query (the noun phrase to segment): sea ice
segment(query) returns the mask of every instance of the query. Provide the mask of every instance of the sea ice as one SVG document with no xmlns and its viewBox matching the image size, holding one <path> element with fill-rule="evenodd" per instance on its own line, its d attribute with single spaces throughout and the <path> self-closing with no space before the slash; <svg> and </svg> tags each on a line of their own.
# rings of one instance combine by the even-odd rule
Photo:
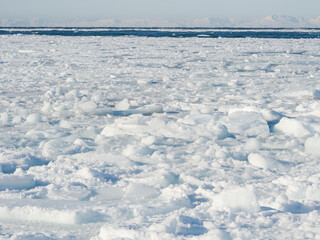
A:
<svg viewBox="0 0 320 240">
<path fill-rule="evenodd" d="M 320 179 L 319 155 L 320 151 L 319 57 L 320 47 L 318 39 L 193 38 L 151 38 L 126 36 L 116 37 L 76 37 L 25 35 L 1 35 L 0 66 L 0 239 L 9 239 L 174 239 L 319 239 Z M 86 29 L 87 33 L 100 30 Z M 170 29 L 158 31 L 178 31 Z"/>
</svg>

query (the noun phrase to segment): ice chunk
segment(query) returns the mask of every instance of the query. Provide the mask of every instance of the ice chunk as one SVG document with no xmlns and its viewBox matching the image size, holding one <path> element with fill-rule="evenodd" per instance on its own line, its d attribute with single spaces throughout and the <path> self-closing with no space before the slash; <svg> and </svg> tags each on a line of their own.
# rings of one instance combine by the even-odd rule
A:
<svg viewBox="0 0 320 240">
<path fill-rule="evenodd" d="M 146 145 L 150 145 L 154 144 L 154 143 L 156 140 L 155 136 L 148 136 L 146 137 L 145 137 L 141 139 L 141 143 L 142 143 Z"/>
<path fill-rule="evenodd" d="M 83 130 L 79 131 L 79 135 L 84 138 L 90 138 L 94 137 L 97 133 L 96 128 L 94 126 L 90 126 L 85 129 L 81 129 Z"/>
<path fill-rule="evenodd" d="M 292 135 L 299 138 L 305 137 L 311 133 L 309 129 L 302 123 L 299 121 L 295 119 L 291 119 L 284 117 L 280 120 L 280 122 L 274 126 L 274 130 L 277 131 L 283 132 L 289 135 Z"/>
<path fill-rule="evenodd" d="M 16 240 L 53 240 L 75 240 L 75 238 L 73 235 L 67 234 L 63 234 L 62 236 L 58 237 L 53 237 L 51 233 L 49 236 L 48 236 L 42 233 L 34 233 L 20 232 L 17 234 L 12 234 L 11 238 L 9 239 Z M 58 235 L 60 235 L 59 233 Z"/>
<path fill-rule="evenodd" d="M 124 197 L 127 199 L 136 200 L 140 200 L 148 198 L 153 198 L 159 195 L 159 191 L 153 187 L 142 184 L 136 183 L 130 183 L 125 193 Z"/>
<path fill-rule="evenodd" d="M 177 175 L 171 172 L 168 172 L 164 170 L 160 169 L 159 171 L 155 171 L 154 174 L 151 175 L 141 180 L 142 183 L 151 184 L 152 186 L 156 186 L 167 187 L 172 184 L 176 184 L 177 183 L 179 179 L 179 175 Z"/>
<path fill-rule="evenodd" d="M 263 109 L 261 112 L 263 116 L 264 119 L 269 122 L 274 121 L 280 120 L 281 119 L 283 115 L 275 111 L 267 109 Z"/>
<path fill-rule="evenodd" d="M 217 158 L 227 158 L 229 156 L 229 152 L 228 151 L 225 147 L 221 147 L 221 146 L 217 144 L 212 144 L 214 145 L 209 146 L 208 150 L 205 153 L 206 156 L 215 156 Z"/>
<path fill-rule="evenodd" d="M 3 172 L 6 173 L 12 173 L 18 168 L 22 168 L 20 169 L 26 170 L 33 166 L 38 166 L 43 165 L 47 163 L 46 161 L 33 155 L 26 151 L 16 151 L 13 153 L 8 152 L 0 153 L 0 160 Z"/>
<path fill-rule="evenodd" d="M 169 186 L 161 190 L 161 194 L 159 198 L 165 202 L 165 207 L 161 210 L 159 210 L 165 212 L 167 211 L 171 211 L 175 209 L 178 209 L 182 207 L 190 207 L 191 204 L 190 199 L 188 196 L 188 191 L 184 185 L 169 185 Z"/>
<path fill-rule="evenodd" d="M 319 201 L 320 201 L 320 184 L 314 184 L 312 185 L 307 187 L 306 192 L 306 199 L 310 200 Z"/>
<path fill-rule="evenodd" d="M 147 146 L 143 144 L 139 145 L 131 145 L 127 146 L 127 147 L 123 152 L 124 155 L 128 157 L 137 155 L 144 156 L 149 155 L 150 157 L 154 151 Z"/>
<path fill-rule="evenodd" d="M 116 104 L 115 107 L 117 110 L 124 111 L 129 109 L 130 107 L 130 106 L 129 102 L 127 98 L 124 99 Z"/>
<path fill-rule="evenodd" d="M 33 124 L 38 123 L 42 121 L 42 117 L 41 114 L 37 113 L 32 113 L 34 114 L 30 114 L 26 119 L 26 123 Z"/>
<path fill-rule="evenodd" d="M 1 174 L 0 177 L 0 191 L 7 190 L 5 189 L 11 190 L 15 190 L 30 189 L 35 187 L 35 181 L 33 177 L 34 176 L 26 175 L 15 175 L 11 174 L 7 175 Z"/>
<path fill-rule="evenodd" d="M 78 172 L 77 170 L 77 175 L 80 176 L 85 179 L 89 179 L 98 178 L 102 176 L 100 172 L 96 170 L 88 168 L 89 167 L 82 167 Z"/>
<path fill-rule="evenodd" d="M 211 229 L 205 234 L 201 236 L 201 240 L 230 240 L 232 239 L 229 233 L 221 229 Z"/>
<path fill-rule="evenodd" d="M 76 89 L 74 89 L 65 94 L 65 98 L 68 99 L 74 99 L 78 98 L 79 94 L 79 91 Z"/>
<path fill-rule="evenodd" d="M 0 120 L 3 125 L 4 123 L 4 125 L 9 123 L 9 116 L 7 112 L 4 112 L 0 114 Z"/>
<path fill-rule="evenodd" d="M 261 146 L 261 145 L 260 141 L 255 138 L 250 138 L 250 140 L 249 138 L 245 144 L 244 149 L 248 152 L 256 152 L 260 150 Z"/>
<path fill-rule="evenodd" d="M 284 212 L 288 212 L 296 214 L 301 213 L 306 213 L 310 212 L 314 210 L 314 206 L 311 206 L 305 205 L 299 201 L 289 200 L 287 195 L 283 194 L 282 194 L 278 196 L 275 201 L 272 205 L 272 207 L 279 210 Z"/>
<path fill-rule="evenodd" d="M 108 225 L 106 226 L 101 227 L 99 235 L 92 238 L 90 239 L 93 240 L 114 240 L 118 239 L 135 240 L 139 240 L 160 239 L 165 239 L 172 240 L 174 239 L 172 235 L 165 232 L 161 232 L 153 231 L 150 229 L 141 228 L 143 229 L 127 227 L 117 227 L 110 225 Z"/>
<path fill-rule="evenodd" d="M 182 119 L 178 119 L 177 122 L 179 122 L 190 125 L 198 125 L 210 122 L 211 120 L 215 120 L 216 118 L 215 116 L 208 114 L 192 114 L 188 115 Z"/>
<path fill-rule="evenodd" d="M 30 221 L 34 221 L 51 223 L 62 224 L 78 224 L 91 223 L 103 221 L 105 216 L 96 211 L 90 210 L 62 210 L 51 208 L 44 208 L 36 206 L 21 206 L 23 207 L 18 206 L 11 208 L 4 206 L 0 206 L 0 220 L 9 220 Z"/>
<path fill-rule="evenodd" d="M 268 136 L 269 134 L 269 128 L 267 124 L 266 120 L 264 120 L 261 113 L 249 111 L 234 111 L 236 112 L 232 112 L 228 115 L 229 119 L 227 126 L 230 133 L 242 135 L 249 137 L 264 136 Z"/>
<path fill-rule="evenodd" d="M 166 123 L 163 119 L 157 118 L 153 118 L 141 115 L 142 114 L 135 114 L 137 115 L 132 115 L 127 117 L 116 119 L 114 123 L 106 125 L 101 133 L 103 135 L 109 137 L 124 134 L 133 135 L 135 136 L 140 135 L 144 137 L 144 136 L 152 134 L 156 134 L 159 130 L 161 131 L 165 131 L 166 129 Z"/>
<path fill-rule="evenodd" d="M 269 158 L 259 155 L 261 154 L 254 153 L 250 153 L 248 157 L 248 162 L 252 165 L 260 168 L 267 169 L 282 169 L 284 166 L 278 161 L 274 159 Z"/>
<path fill-rule="evenodd" d="M 86 102 L 79 104 L 79 107 L 85 112 L 89 112 L 96 109 L 97 108 L 97 104 L 95 102 L 89 101 L 90 102 Z"/>
<path fill-rule="evenodd" d="M 79 145 L 72 144 L 61 139 L 53 139 L 43 144 L 42 155 L 45 157 L 49 158 L 53 158 L 59 155 L 69 154 L 73 154 L 77 153 L 81 151 L 82 147 L 83 146 Z"/>
<path fill-rule="evenodd" d="M 32 50 L 26 49 L 22 49 L 17 51 L 20 53 L 33 53 L 36 51 Z"/>
<path fill-rule="evenodd" d="M 75 182 L 71 182 L 73 183 L 67 183 L 63 186 L 59 185 L 51 184 L 46 187 L 47 192 L 46 193 L 46 197 L 50 199 L 59 200 L 79 200 L 83 201 L 85 200 L 89 200 L 91 196 L 91 191 L 83 184 Z"/>
<path fill-rule="evenodd" d="M 134 109 L 136 110 L 132 112 L 134 113 L 140 113 L 146 115 L 152 115 L 154 113 L 162 113 L 163 111 L 163 106 L 159 104 L 154 104 L 156 105 L 152 105 L 140 107 L 136 109 Z"/>
<path fill-rule="evenodd" d="M 52 109 L 51 103 L 49 102 L 44 102 L 43 107 L 41 109 L 42 112 L 45 113 L 49 113 Z"/>
<path fill-rule="evenodd" d="M 311 137 L 306 140 L 305 145 L 305 150 L 307 153 L 315 155 L 320 156 L 320 137 L 318 136 L 313 136 L 315 137 Z"/>
<path fill-rule="evenodd" d="M 111 226 L 105 226 L 100 229 L 99 237 L 98 235 L 90 240 L 105 240 L 122 239 L 135 240 L 144 239 L 141 232 L 138 231 L 133 229 L 123 228 L 119 228 Z"/>
<path fill-rule="evenodd" d="M 92 94 L 91 100 L 95 102 L 95 103 L 99 103 L 103 101 L 103 96 L 100 94 L 94 94 L 93 96 Z"/>
<path fill-rule="evenodd" d="M 255 192 L 253 187 L 245 187 L 243 188 L 239 188 L 237 189 L 224 191 L 217 195 L 213 197 L 212 201 L 213 207 L 213 209 L 226 209 L 230 208 L 236 211 L 252 212 L 256 212 L 260 211 L 260 207 L 257 200 Z"/>
<path fill-rule="evenodd" d="M 12 123 L 15 124 L 19 124 L 23 121 L 22 120 L 21 116 L 15 116 L 14 118 L 13 116 Z"/>
<path fill-rule="evenodd" d="M 96 195 L 92 198 L 92 200 L 97 201 L 107 201 L 118 200 L 122 199 L 124 194 L 121 188 L 117 187 L 105 187 L 103 188 L 98 189 L 95 191 Z"/>
<path fill-rule="evenodd" d="M 33 128 L 34 129 L 32 129 L 27 132 L 26 131 L 25 137 L 29 139 L 36 140 L 40 140 L 44 139 L 49 135 L 46 132 L 42 131 L 38 131 Z"/>
<path fill-rule="evenodd" d="M 186 236 L 190 235 L 197 236 L 202 235 L 207 232 L 207 230 L 204 226 L 203 228 L 203 221 L 202 221 L 199 219 L 192 217 L 184 215 L 180 215 L 178 219 L 178 222 L 176 228 L 176 234 L 178 235 L 182 235 Z"/>
<path fill-rule="evenodd" d="M 59 123 L 59 127 L 67 129 L 72 129 L 73 127 L 72 123 L 70 123 L 70 122 L 65 120 L 61 120 Z"/>
<path fill-rule="evenodd" d="M 176 233 L 177 225 L 177 221 L 176 217 L 175 217 L 166 218 L 166 219 L 160 223 L 156 223 L 152 224 L 149 228 L 149 230 L 157 232 L 159 232 L 174 233 L 172 234 Z"/>
<path fill-rule="evenodd" d="M 313 97 L 319 99 L 320 99 L 320 90 L 314 90 L 313 93 Z"/>
<path fill-rule="evenodd" d="M 293 182 L 293 183 L 291 182 L 286 191 L 286 195 L 292 200 L 302 200 L 306 199 L 306 188 L 307 188 L 306 184 L 304 184 Z"/>
<path fill-rule="evenodd" d="M 60 104 L 62 105 L 57 105 L 53 107 L 53 110 L 57 112 L 53 114 L 55 115 L 53 116 L 60 116 L 60 112 L 62 112 L 68 110 L 68 107 L 64 104 Z"/>
<path fill-rule="evenodd" d="M 219 141 L 220 140 L 230 137 L 230 133 L 229 133 L 227 128 L 226 126 L 219 123 L 217 124 L 212 128 L 213 132 L 213 133 L 216 137 Z"/>
</svg>

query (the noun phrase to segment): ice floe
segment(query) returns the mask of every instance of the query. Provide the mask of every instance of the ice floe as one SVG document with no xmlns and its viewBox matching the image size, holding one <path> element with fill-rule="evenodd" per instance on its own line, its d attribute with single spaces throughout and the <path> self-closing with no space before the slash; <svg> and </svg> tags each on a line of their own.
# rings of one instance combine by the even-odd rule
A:
<svg viewBox="0 0 320 240">
<path fill-rule="evenodd" d="M 0 239 L 205 239 L 319 239 L 320 177 L 319 157 L 320 153 L 319 53 L 320 49 L 317 39 L 236 39 L 113 37 L 75 37 L 2 35 L 0 53 Z"/>
</svg>

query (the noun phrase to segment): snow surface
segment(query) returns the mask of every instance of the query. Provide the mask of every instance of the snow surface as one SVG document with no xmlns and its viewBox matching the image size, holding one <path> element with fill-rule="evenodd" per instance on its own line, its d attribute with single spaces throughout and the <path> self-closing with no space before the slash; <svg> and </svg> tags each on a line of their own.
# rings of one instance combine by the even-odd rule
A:
<svg viewBox="0 0 320 240">
<path fill-rule="evenodd" d="M 0 72 L 0 239 L 276 239 L 320 239 L 320 123 L 320 93 L 319 40 L 235 39 L 172 38 L 98 37 L 6 36 L 1 37 Z"/>
</svg>

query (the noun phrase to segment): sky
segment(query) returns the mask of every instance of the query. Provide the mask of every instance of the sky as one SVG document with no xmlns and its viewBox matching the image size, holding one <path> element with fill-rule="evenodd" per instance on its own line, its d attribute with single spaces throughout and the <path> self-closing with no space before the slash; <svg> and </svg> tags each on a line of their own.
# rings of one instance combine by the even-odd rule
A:
<svg viewBox="0 0 320 240">
<path fill-rule="evenodd" d="M 54 20 L 69 19 L 101 19 L 116 18 L 120 19 L 125 18 L 151 18 L 174 19 L 184 19 L 213 17 L 229 18 L 246 17 L 263 17 L 271 15 L 283 15 L 297 17 L 315 17 L 320 15 L 320 0 L 112 0 L 18 0 L 0 0 L 0 18 L 19 19 L 37 18 Z"/>
</svg>

